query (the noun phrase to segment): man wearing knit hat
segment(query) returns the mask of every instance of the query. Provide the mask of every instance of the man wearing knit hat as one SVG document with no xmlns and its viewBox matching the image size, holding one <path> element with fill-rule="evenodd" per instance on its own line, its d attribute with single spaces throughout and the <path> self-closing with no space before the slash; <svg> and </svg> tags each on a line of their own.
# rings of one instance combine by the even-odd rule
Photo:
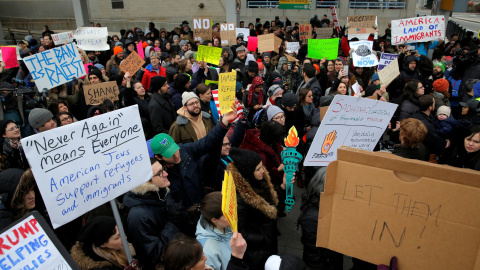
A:
<svg viewBox="0 0 480 270">
<path fill-rule="evenodd" d="M 180 46 L 180 57 L 183 58 L 185 54 L 188 50 L 188 41 L 186 40 L 181 40 L 179 44 Z"/>
<path fill-rule="evenodd" d="M 101 70 L 94 66 L 93 67 L 91 66 L 89 70 L 88 79 L 91 85 L 92 84 L 96 84 L 105 82 Z"/>
<path fill-rule="evenodd" d="M 119 68 L 120 64 L 124 57 L 124 52 L 122 47 L 118 46 L 117 46 L 113 48 L 113 53 L 114 53 L 111 57 L 111 59 L 107 62 L 106 66 L 106 70 L 107 76 L 109 76 L 116 75 L 116 71 Z M 115 69 L 113 73 L 112 70 L 114 68 L 115 66 Z"/>
<path fill-rule="evenodd" d="M 181 143 L 185 144 L 197 141 L 205 136 L 214 126 L 209 113 L 202 111 L 200 101 L 197 95 L 192 92 L 184 92 L 182 95 L 182 101 L 183 107 L 177 110 L 177 118 L 170 128 L 169 133 L 176 143 Z"/>
<path fill-rule="evenodd" d="M 433 88 L 433 84 L 436 80 L 441 79 L 445 79 L 444 74 L 445 69 L 445 65 L 443 62 L 439 62 L 434 65 L 434 67 L 432 75 L 426 78 L 422 81 L 422 83 L 425 88 L 425 94 L 430 94 L 434 91 Z"/>
<path fill-rule="evenodd" d="M 32 110 L 31 110 L 29 114 L 28 118 L 30 125 L 34 130 L 34 133 L 39 133 L 52 129 L 56 128 L 56 123 L 53 119 L 53 115 L 49 110 L 42 108 L 36 108 Z"/>
</svg>

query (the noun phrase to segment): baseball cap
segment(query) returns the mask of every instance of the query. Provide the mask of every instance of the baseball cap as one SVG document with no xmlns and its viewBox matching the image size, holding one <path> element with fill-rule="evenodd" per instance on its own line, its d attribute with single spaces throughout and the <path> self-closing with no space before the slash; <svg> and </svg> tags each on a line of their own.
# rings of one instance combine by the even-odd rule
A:
<svg viewBox="0 0 480 270">
<path fill-rule="evenodd" d="M 171 158 L 174 154 L 176 151 L 180 149 L 179 147 L 175 142 L 172 137 L 165 133 L 160 133 L 153 138 L 150 143 L 150 146 L 154 154 L 160 155 L 166 158 Z"/>
<path fill-rule="evenodd" d="M 467 107 L 473 111 L 480 112 L 480 106 L 479 108 L 480 101 L 473 99 L 471 99 L 466 102 L 459 102 L 459 105 L 463 107 Z"/>
</svg>

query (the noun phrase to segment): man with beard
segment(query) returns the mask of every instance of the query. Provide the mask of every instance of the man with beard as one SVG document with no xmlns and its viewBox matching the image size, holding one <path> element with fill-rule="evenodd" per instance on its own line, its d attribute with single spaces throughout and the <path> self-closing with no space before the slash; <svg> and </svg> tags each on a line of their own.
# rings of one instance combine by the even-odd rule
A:
<svg viewBox="0 0 480 270">
<path fill-rule="evenodd" d="M 433 83 L 438 79 L 445 79 L 444 74 L 445 69 L 445 65 L 444 62 L 437 62 L 434 66 L 433 73 L 432 75 L 426 78 L 422 81 L 422 83 L 425 88 L 425 94 L 428 94 L 433 93 Z"/>
<path fill-rule="evenodd" d="M 167 133 L 170 127 L 174 122 L 177 115 L 170 97 L 170 88 L 166 78 L 162 76 L 155 76 L 151 78 L 149 92 L 153 93 L 152 97 L 149 103 L 148 109 L 150 114 L 150 119 L 152 130 L 154 134 Z"/>
<path fill-rule="evenodd" d="M 236 48 L 236 52 L 237 56 L 234 60 L 232 65 L 232 69 L 234 69 L 239 68 L 243 74 L 244 72 L 245 74 L 245 63 L 247 55 L 247 50 L 244 46 L 240 46 Z"/>
<path fill-rule="evenodd" d="M 177 119 L 170 128 L 169 134 L 177 144 L 180 143 L 184 144 L 197 141 L 206 136 L 206 135 L 214 126 L 210 114 L 201 110 L 200 100 L 197 95 L 191 92 L 184 92 L 182 95 L 182 101 L 183 107 L 177 110 L 178 115 Z"/>
<path fill-rule="evenodd" d="M 269 52 L 264 52 L 263 55 L 262 62 L 265 68 L 265 74 L 262 76 L 265 78 L 269 78 L 271 73 L 274 71 L 275 71 L 275 67 L 271 62 L 271 53 Z"/>
</svg>

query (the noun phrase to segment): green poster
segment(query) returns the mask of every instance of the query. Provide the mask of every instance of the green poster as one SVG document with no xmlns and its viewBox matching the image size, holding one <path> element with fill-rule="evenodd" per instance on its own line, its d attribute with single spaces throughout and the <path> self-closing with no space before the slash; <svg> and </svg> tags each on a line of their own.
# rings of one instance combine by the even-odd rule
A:
<svg viewBox="0 0 480 270">
<path fill-rule="evenodd" d="M 316 59 L 322 59 L 327 58 L 327 60 L 332 60 L 336 59 L 338 55 L 339 39 L 340 38 L 334 38 L 330 39 L 308 39 L 308 57 Z"/>
</svg>

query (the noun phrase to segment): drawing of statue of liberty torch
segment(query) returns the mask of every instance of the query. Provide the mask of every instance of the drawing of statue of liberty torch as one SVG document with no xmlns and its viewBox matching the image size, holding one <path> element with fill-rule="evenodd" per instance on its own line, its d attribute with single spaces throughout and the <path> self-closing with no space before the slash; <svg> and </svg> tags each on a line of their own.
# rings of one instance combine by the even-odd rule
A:
<svg viewBox="0 0 480 270">
<path fill-rule="evenodd" d="M 289 131 L 288 135 L 285 139 L 286 150 L 281 152 L 282 161 L 284 165 L 284 171 L 286 174 L 286 198 L 285 203 L 287 212 L 289 212 L 295 202 L 293 198 L 293 186 L 292 181 L 294 174 L 297 170 L 297 166 L 299 162 L 304 158 L 300 153 L 296 151 L 296 147 L 299 143 L 299 139 L 297 131 L 293 125 Z"/>
</svg>

